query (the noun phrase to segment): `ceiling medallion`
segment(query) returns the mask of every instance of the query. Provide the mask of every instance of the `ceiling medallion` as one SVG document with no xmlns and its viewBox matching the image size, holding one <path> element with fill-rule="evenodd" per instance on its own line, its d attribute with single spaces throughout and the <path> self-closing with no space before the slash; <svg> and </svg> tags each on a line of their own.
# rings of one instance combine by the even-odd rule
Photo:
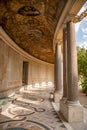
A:
<svg viewBox="0 0 87 130">
<path fill-rule="evenodd" d="M 40 14 L 39 10 L 32 6 L 25 6 L 21 7 L 18 11 L 18 13 L 24 16 L 36 16 L 40 15 Z"/>
</svg>

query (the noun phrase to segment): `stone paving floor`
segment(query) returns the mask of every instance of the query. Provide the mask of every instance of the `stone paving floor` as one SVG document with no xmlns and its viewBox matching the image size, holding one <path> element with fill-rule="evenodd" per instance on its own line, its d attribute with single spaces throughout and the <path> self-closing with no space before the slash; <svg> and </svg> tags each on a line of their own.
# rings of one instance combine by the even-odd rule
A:
<svg viewBox="0 0 87 130">
<path fill-rule="evenodd" d="M 86 94 L 84 94 L 80 89 L 79 94 L 79 99 L 80 103 L 83 107 L 84 113 L 84 118 L 83 122 L 70 123 L 71 127 L 72 125 L 73 130 L 87 130 L 87 98 Z"/>
<path fill-rule="evenodd" d="M 46 91 L 41 90 L 34 91 L 36 90 L 31 90 L 31 92 L 30 92 L 26 90 L 24 93 L 15 95 L 15 99 L 6 109 L 2 110 L 1 114 L 0 115 L 0 130 L 67 130 L 63 123 L 60 119 L 58 115 L 53 107 L 51 102 L 50 101 L 50 93 L 47 89 Z"/>
<path fill-rule="evenodd" d="M 79 99 L 80 103 L 83 107 L 84 117 L 83 122 L 76 122 L 70 123 L 66 122 L 62 116 L 60 114 L 60 117 L 64 124 L 68 130 L 87 130 L 87 98 L 86 94 L 84 94 L 80 89 L 79 94 Z M 59 103 L 57 103 L 55 104 L 54 102 L 54 106 L 58 114 L 59 108 Z"/>
<path fill-rule="evenodd" d="M 79 99 L 80 103 L 84 106 L 83 107 L 87 109 L 87 95 L 81 91 L 79 91 Z"/>
</svg>

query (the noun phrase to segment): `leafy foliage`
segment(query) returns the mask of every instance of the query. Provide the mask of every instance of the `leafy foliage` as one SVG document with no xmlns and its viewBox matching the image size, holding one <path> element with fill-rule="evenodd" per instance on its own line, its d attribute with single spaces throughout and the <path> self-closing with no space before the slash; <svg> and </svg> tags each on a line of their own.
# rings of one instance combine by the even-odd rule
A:
<svg viewBox="0 0 87 130">
<path fill-rule="evenodd" d="M 87 95 L 87 50 L 83 48 L 77 47 L 78 63 L 78 68 L 79 78 L 81 81 L 81 85 L 84 93 L 85 92 Z"/>
<path fill-rule="evenodd" d="M 81 85 L 84 93 L 85 92 L 87 95 L 87 79 L 84 79 L 81 83 Z"/>
<path fill-rule="evenodd" d="M 78 61 L 78 69 L 79 75 L 84 77 L 85 79 L 87 76 L 87 50 L 86 50 L 83 48 L 78 47 L 77 49 Z"/>
</svg>

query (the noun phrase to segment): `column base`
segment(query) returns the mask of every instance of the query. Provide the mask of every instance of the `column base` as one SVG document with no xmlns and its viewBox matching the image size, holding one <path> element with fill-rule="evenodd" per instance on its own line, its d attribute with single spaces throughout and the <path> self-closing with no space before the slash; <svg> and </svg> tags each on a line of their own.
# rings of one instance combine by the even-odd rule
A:
<svg viewBox="0 0 87 130">
<path fill-rule="evenodd" d="M 62 92 L 60 91 L 56 91 L 54 94 L 54 102 L 56 103 L 60 102 L 60 101 L 62 97 Z"/>
<path fill-rule="evenodd" d="M 83 120 L 83 107 L 84 106 L 80 105 L 80 103 L 76 105 L 76 103 L 74 106 L 74 102 L 72 105 L 68 103 L 65 103 L 62 99 L 60 102 L 60 113 L 62 114 L 66 121 L 71 122 L 82 122 Z"/>
</svg>

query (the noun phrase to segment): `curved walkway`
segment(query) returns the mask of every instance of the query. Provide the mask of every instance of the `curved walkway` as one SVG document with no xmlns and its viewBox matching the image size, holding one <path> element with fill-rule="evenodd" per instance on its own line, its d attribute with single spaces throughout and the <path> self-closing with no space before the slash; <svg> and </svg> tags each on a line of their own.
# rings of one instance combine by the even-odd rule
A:
<svg viewBox="0 0 87 130">
<path fill-rule="evenodd" d="M 6 109 L 1 112 L 0 119 L 0 130 L 67 130 L 66 128 L 60 119 L 58 115 L 54 109 L 52 105 L 52 104 L 49 99 L 50 99 L 50 91 L 47 89 L 40 89 L 34 90 L 35 89 L 28 91 L 26 90 L 21 92 L 21 94 L 19 94 L 15 95 L 15 99 L 12 104 L 9 105 Z"/>
</svg>

